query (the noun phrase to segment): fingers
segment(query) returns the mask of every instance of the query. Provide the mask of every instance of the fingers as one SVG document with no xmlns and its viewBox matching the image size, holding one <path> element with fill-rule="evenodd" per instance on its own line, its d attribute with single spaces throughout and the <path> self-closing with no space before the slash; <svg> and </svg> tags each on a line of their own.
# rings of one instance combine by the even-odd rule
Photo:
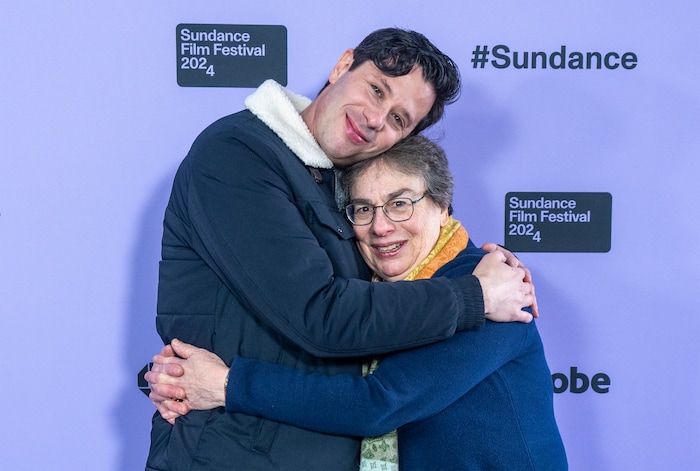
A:
<svg viewBox="0 0 700 471">
<path fill-rule="evenodd" d="M 505 263 L 506 259 L 505 255 L 500 251 L 496 250 L 485 255 L 482 259 L 479 264 L 489 265 L 496 264 Z"/>
<path fill-rule="evenodd" d="M 153 358 L 153 364 L 150 371 L 152 371 L 175 377 L 179 377 L 183 375 L 185 371 L 182 362 L 185 361 L 174 357 L 164 357 L 161 355 L 155 355 Z"/>
<path fill-rule="evenodd" d="M 158 363 L 165 363 L 176 362 L 181 359 L 188 359 L 198 348 L 192 345 L 183 342 L 177 339 L 173 339 L 171 343 L 163 347 L 160 353 L 154 356 L 154 363 L 158 357 Z"/>
<path fill-rule="evenodd" d="M 185 415 L 190 411 L 189 405 L 185 402 L 181 401 L 169 400 L 161 403 L 164 410 L 161 414 L 167 420 L 170 418 L 174 419 L 180 416 Z"/>
<path fill-rule="evenodd" d="M 505 263 L 512 267 L 524 267 L 524 265 L 512 252 L 501 246 L 497 244 L 493 243 L 486 243 L 482 245 L 481 249 L 490 253 L 501 253 L 504 257 Z"/>
<path fill-rule="evenodd" d="M 164 412 L 166 413 L 161 413 L 161 415 L 166 421 L 170 423 L 170 425 L 174 425 L 175 423 L 175 419 L 178 417 L 172 417 L 176 414 L 169 412 Z"/>
<path fill-rule="evenodd" d="M 151 391 L 156 391 L 165 398 L 171 398 L 184 399 L 186 398 L 186 394 L 183 388 L 172 383 L 177 382 L 177 377 L 152 369 L 145 374 L 144 377 L 149 384 Z"/>
<path fill-rule="evenodd" d="M 532 313 L 533 314 L 527 313 L 527 319 L 523 318 L 521 319 L 520 313 L 517 319 L 514 320 L 521 322 L 529 322 L 533 319 L 539 317 L 537 302 L 535 294 L 535 288 L 533 284 L 527 280 L 527 276 L 522 280 L 521 287 L 522 298 L 520 303 L 524 309 L 525 306 L 531 309 Z"/>
<path fill-rule="evenodd" d="M 484 304 L 487 319 L 497 322 L 531 322 L 534 316 L 538 316 L 533 284 L 526 280 L 529 276 L 527 268 L 521 267 L 512 267 L 499 262 L 495 267 L 491 267 L 491 275 L 498 273 L 497 279 L 493 280 L 487 276 L 483 277 L 482 288 L 484 295 Z M 534 314 L 521 310 L 526 307 L 534 305 Z"/>
<path fill-rule="evenodd" d="M 526 292 L 530 304 L 525 304 L 532 309 L 532 318 L 539 318 L 539 312 L 532 275 L 530 271 L 513 253 L 502 247 L 494 243 L 485 243 L 481 248 L 489 253 L 484 258 L 492 256 L 492 254 L 501 254 L 503 258 L 501 260 L 511 267 L 521 271 L 517 272 L 519 278 L 521 273 L 523 274 L 521 280 L 527 284 L 527 288 Z M 529 318 L 528 322 L 532 320 Z"/>
<path fill-rule="evenodd" d="M 533 315 L 528 312 L 517 308 L 512 309 L 514 310 L 506 311 L 501 311 L 493 313 L 486 313 L 486 318 L 494 322 L 505 323 L 512 322 L 516 322 L 529 323 L 534 319 Z"/>
<path fill-rule="evenodd" d="M 167 357 L 174 357 L 175 355 L 174 351 L 171 346 L 171 345 L 167 344 L 169 345 L 165 345 L 161 351 L 160 355 Z"/>
<path fill-rule="evenodd" d="M 160 396 L 152 392 L 149 396 L 162 417 L 172 425 L 178 417 L 185 415 L 190 411 L 189 407 L 186 402 L 182 402 L 168 399 L 164 400 L 160 400 Z"/>
<path fill-rule="evenodd" d="M 517 267 L 518 270 L 521 270 L 523 275 L 522 280 L 526 284 L 527 288 L 528 298 L 530 299 L 530 303 L 525 305 L 532 309 L 532 318 L 539 318 L 539 313 L 535 291 L 535 285 L 534 285 L 531 271 L 519 260 L 513 256 L 514 259 L 517 260 L 517 265 L 510 265 L 513 267 Z M 533 319 L 529 319 L 527 322 L 531 321 Z"/>
<path fill-rule="evenodd" d="M 160 400 L 160 396 L 156 394 L 150 393 L 149 397 L 160 414 L 166 419 L 166 415 L 170 415 L 170 411 L 166 404 L 167 400 Z"/>
<path fill-rule="evenodd" d="M 508 266 L 515 267 L 524 268 L 524 264 L 511 252 L 504 249 L 502 249 L 502 253 L 503 253 L 506 259 L 505 262 Z"/>
<path fill-rule="evenodd" d="M 532 279 L 532 275 L 529 269 L 523 266 L 522 268 L 525 272 L 524 276 L 523 281 L 530 285 L 530 294 L 532 298 L 532 302 L 529 307 L 531 307 L 534 319 L 539 317 L 539 313 L 535 291 L 535 286 Z"/>
<path fill-rule="evenodd" d="M 185 343 L 177 339 L 172 339 L 171 345 L 176 355 L 184 359 L 189 358 L 195 352 L 200 349 L 190 344 Z"/>
<path fill-rule="evenodd" d="M 499 249 L 500 248 L 497 244 L 488 242 L 482 245 L 481 249 L 487 252 L 493 252 Z"/>
<path fill-rule="evenodd" d="M 162 417 L 172 425 L 177 418 L 189 412 L 189 407 L 186 402 L 182 402 L 186 399 L 186 394 L 183 388 L 167 384 L 155 382 L 168 376 L 154 371 L 150 371 L 146 373 L 145 377 L 149 384 L 151 390 L 149 397 Z"/>
<path fill-rule="evenodd" d="M 531 289 L 532 303 L 530 306 L 532 310 L 532 312 L 533 318 L 539 318 L 539 313 L 536 295 L 535 294 L 535 288 L 534 284 L 531 283 Z"/>
<path fill-rule="evenodd" d="M 191 354 L 190 349 L 197 348 L 174 340 L 176 346 L 170 345 L 164 346 L 160 353 L 153 357 L 153 364 L 151 368 L 144 376 L 151 390 L 149 397 L 162 417 L 172 425 L 177 418 L 188 413 L 190 409 L 186 401 L 187 397 L 184 388 L 171 384 L 184 375 L 185 371 L 183 364 L 186 358 Z"/>
<path fill-rule="evenodd" d="M 172 425 L 174 425 L 176 419 L 187 414 L 181 414 L 177 412 L 170 410 L 166 410 L 162 412 L 161 411 L 161 416 L 168 422 Z"/>
<path fill-rule="evenodd" d="M 532 314 L 532 318 L 539 318 L 539 312 L 537 303 L 537 299 L 535 293 L 535 287 L 531 280 L 529 272 L 526 268 L 522 268 L 525 272 L 524 278 L 522 280 L 522 287 L 521 289 L 524 297 L 523 300 L 523 306 L 531 308 Z"/>
<path fill-rule="evenodd" d="M 151 386 L 151 390 L 149 394 L 149 397 L 157 408 L 159 408 L 160 403 L 164 402 L 171 399 L 170 397 L 165 397 L 159 394 L 155 388 Z"/>
</svg>

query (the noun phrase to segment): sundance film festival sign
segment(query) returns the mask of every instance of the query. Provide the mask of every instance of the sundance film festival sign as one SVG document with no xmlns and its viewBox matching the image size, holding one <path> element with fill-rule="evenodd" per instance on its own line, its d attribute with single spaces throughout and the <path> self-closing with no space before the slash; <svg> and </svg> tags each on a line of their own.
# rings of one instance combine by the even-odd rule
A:
<svg viewBox="0 0 700 471">
<path fill-rule="evenodd" d="M 212 24 L 179 24 L 176 29 L 177 67 L 177 83 L 183 87 L 228 87 L 255 88 L 267 79 L 273 79 L 282 85 L 287 85 L 287 32 L 285 27 L 280 25 L 234 25 Z"/>
<path fill-rule="evenodd" d="M 511 251 L 530 252 L 609 252 L 611 244 L 612 197 L 610 193 L 591 193 L 511 192 L 506 195 L 505 208 L 505 244 Z"/>
</svg>

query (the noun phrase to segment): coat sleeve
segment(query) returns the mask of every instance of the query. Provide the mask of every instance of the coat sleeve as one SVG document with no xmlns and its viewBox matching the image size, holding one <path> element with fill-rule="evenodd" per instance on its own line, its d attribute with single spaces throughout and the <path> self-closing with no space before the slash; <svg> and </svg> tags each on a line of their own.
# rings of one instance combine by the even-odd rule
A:
<svg viewBox="0 0 700 471">
<path fill-rule="evenodd" d="M 257 149 L 254 153 L 251 146 L 213 129 L 197 140 L 178 173 L 166 216 L 166 234 L 170 220 L 179 226 L 178 231 L 187 234 L 164 236 L 163 258 L 169 261 L 182 255 L 184 246 L 188 244 L 233 294 L 263 322 L 270 325 L 300 347 L 316 356 L 341 357 L 375 354 L 409 348 L 451 337 L 468 313 L 484 319 L 480 287 L 475 277 L 466 277 L 461 280 L 438 279 L 409 283 L 374 283 L 337 276 L 331 258 L 309 227 L 308 220 L 322 224 L 332 209 L 327 201 L 322 205 L 314 201 L 299 201 L 308 195 L 293 195 L 289 178 L 311 178 L 301 164 L 294 162 L 303 172 L 296 173 Z M 465 291 L 473 292 L 473 306 L 463 296 Z M 163 290 L 163 298 L 178 295 Z M 305 214 L 308 210 L 319 214 Z"/>
<path fill-rule="evenodd" d="M 364 377 L 346 374 L 329 376 L 312 373 L 255 360 L 235 358 L 230 373 L 226 408 L 232 412 L 243 412 L 325 433 L 361 436 L 377 436 L 388 432 L 402 425 L 429 417 L 447 407 L 496 370 L 519 354 L 535 328 L 534 322 L 529 324 L 515 323 L 499 324 L 488 321 L 480 331 L 459 333 L 448 340 L 424 347 L 390 355 L 383 359 L 374 373 Z"/>
</svg>

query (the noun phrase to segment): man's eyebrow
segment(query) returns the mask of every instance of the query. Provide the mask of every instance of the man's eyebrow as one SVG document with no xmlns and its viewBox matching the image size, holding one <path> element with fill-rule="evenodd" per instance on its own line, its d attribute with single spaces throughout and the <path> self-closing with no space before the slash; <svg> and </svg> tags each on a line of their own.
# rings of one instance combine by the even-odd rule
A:
<svg viewBox="0 0 700 471">
<path fill-rule="evenodd" d="M 380 79 L 380 81 L 385 89 L 386 89 L 387 93 L 391 95 L 393 92 L 393 91 L 391 87 L 386 78 L 387 77 L 382 76 Z"/>
</svg>

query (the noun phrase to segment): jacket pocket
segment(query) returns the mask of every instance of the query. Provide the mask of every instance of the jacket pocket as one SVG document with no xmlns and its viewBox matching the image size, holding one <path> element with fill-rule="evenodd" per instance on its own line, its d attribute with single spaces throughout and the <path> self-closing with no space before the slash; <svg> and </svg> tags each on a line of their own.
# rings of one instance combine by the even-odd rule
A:
<svg viewBox="0 0 700 471">
<path fill-rule="evenodd" d="M 257 436 L 252 448 L 256 451 L 266 454 L 269 454 L 273 444 L 279 427 L 278 423 L 263 419 L 260 420 Z"/>
</svg>

